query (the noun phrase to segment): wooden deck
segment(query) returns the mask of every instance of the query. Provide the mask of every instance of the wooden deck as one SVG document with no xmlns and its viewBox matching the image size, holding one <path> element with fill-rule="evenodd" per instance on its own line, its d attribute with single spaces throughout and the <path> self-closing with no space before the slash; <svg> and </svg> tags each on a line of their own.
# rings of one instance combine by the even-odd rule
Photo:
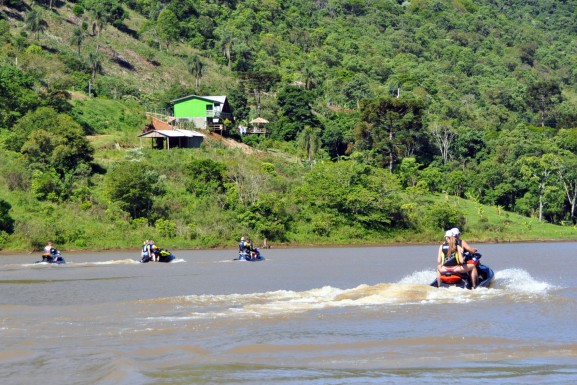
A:
<svg viewBox="0 0 577 385">
<path fill-rule="evenodd" d="M 209 131 L 218 133 L 223 134 L 225 128 L 223 124 L 207 124 L 207 129 L 209 129 Z"/>
<path fill-rule="evenodd" d="M 247 127 L 245 132 L 240 134 L 242 135 L 257 134 L 261 134 L 266 135 L 267 131 L 266 132 L 266 128 L 262 127 Z"/>
<path fill-rule="evenodd" d="M 266 128 L 262 127 L 251 127 L 247 128 L 247 134 L 266 134 Z"/>
</svg>

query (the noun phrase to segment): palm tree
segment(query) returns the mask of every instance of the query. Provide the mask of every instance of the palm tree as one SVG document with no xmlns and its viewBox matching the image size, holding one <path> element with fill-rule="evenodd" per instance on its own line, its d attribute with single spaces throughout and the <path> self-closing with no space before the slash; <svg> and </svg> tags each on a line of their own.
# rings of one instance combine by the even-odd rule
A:
<svg viewBox="0 0 577 385">
<path fill-rule="evenodd" d="M 232 50 L 235 40 L 235 39 L 231 33 L 227 31 L 223 37 L 222 38 L 220 43 L 223 51 L 223 53 L 227 59 L 227 64 L 229 69 L 231 66 L 231 60 Z"/>
<path fill-rule="evenodd" d="M 194 75 L 196 82 L 196 88 L 198 88 L 200 83 L 200 78 L 202 77 L 204 70 L 204 64 L 198 55 L 196 55 L 190 59 L 188 63 L 188 71 L 193 75 Z"/>
<path fill-rule="evenodd" d="M 305 127 L 300 133 L 298 137 L 298 144 L 299 148 L 303 151 L 308 158 L 308 161 L 312 169 L 313 165 L 313 161 L 318 150 L 321 146 L 320 128 L 314 128 L 309 126 L 305 126 Z"/>
<path fill-rule="evenodd" d="M 84 31 L 80 28 L 76 28 L 73 33 L 69 41 L 71 45 L 77 46 L 78 52 L 78 56 L 80 56 L 80 48 L 85 38 Z"/>
<path fill-rule="evenodd" d="M 106 12 L 106 10 L 102 4 L 96 3 L 96 6 L 94 6 L 89 9 L 89 13 L 93 19 L 92 26 L 92 34 L 99 37 L 101 32 L 102 32 L 108 23 L 109 16 Z"/>
<path fill-rule="evenodd" d="M 302 73 L 303 76 L 305 81 L 305 88 L 306 90 L 310 90 L 314 87 L 315 83 L 315 74 L 313 70 L 311 65 L 307 63 L 303 68 Z"/>
<path fill-rule="evenodd" d="M 93 83 L 95 81 L 96 73 L 101 73 L 103 68 L 102 63 L 102 55 L 97 51 L 95 52 L 91 52 L 88 56 L 88 61 L 90 66 L 92 70 L 92 79 Z"/>
<path fill-rule="evenodd" d="M 47 23 L 43 18 L 42 20 L 42 15 L 40 11 L 33 10 L 26 15 L 25 23 L 28 29 L 36 35 L 36 40 L 39 40 L 40 33 L 43 33 L 48 27 Z"/>
</svg>

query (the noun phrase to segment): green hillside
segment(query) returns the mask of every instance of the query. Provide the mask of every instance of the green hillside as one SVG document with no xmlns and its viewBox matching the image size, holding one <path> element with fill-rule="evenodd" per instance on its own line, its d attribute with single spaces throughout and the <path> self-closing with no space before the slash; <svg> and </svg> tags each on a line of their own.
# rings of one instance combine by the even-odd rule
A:
<svg viewBox="0 0 577 385">
<path fill-rule="evenodd" d="M 576 239 L 577 149 L 577 82 L 573 64 L 577 58 L 577 26 L 573 16 L 577 1 L 365 0 L 304 1 L 130 0 L 25 1 L 3 0 L 0 9 L 0 250 L 37 250 L 49 238 L 65 249 L 135 247 L 148 237 L 167 247 L 217 247 L 234 245 L 241 234 L 273 244 L 347 244 L 405 242 L 437 242 L 447 227 L 460 226 L 470 240 L 489 242 Z M 154 150 L 137 138 L 146 123 L 145 111 L 170 114 L 171 100 L 188 95 L 227 95 L 238 125 L 260 116 L 269 120 L 267 135 L 239 136 L 233 128 L 223 139 L 209 133 L 201 149 Z"/>
</svg>

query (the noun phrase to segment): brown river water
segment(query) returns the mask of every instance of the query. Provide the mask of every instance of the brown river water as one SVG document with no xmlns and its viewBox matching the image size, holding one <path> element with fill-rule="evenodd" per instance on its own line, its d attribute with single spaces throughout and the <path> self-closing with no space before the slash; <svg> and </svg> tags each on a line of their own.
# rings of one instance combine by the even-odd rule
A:
<svg viewBox="0 0 577 385">
<path fill-rule="evenodd" d="M 453 288 L 436 289 L 428 285 L 434 280 L 437 245 L 340 248 L 265 249 L 265 262 L 234 262 L 235 251 L 177 250 L 174 263 L 139 263 L 139 252 L 63 253 L 66 265 L 34 264 L 40 255 L 0 255 L 0 383 L 10 385 L 41 384 L 45 385 L 238 384 L 577 384 L 577 243 L 478 244 L 484 262 L 496 271 L 492 287 L 471 291 Z"/>
</svg>

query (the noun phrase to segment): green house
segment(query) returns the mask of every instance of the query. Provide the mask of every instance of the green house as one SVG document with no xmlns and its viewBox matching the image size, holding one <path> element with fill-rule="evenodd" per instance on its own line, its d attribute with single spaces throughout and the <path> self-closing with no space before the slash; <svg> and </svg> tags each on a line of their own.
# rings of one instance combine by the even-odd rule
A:
<svg viewBox="0 0 577 385">
<path fill-rule="evenodd" d="M 208 129 L 215 131 L 224 131 L 225 127 L 225 121 L 234 122 L 232 110 L 227 100 L 226 96 L 204 96 L 190 95 L 178 99 L 172 100 L 173 108 L 173 114 L 177 125 L 189 125 L 193 124 L 195 128 Z"/>
</svg>

